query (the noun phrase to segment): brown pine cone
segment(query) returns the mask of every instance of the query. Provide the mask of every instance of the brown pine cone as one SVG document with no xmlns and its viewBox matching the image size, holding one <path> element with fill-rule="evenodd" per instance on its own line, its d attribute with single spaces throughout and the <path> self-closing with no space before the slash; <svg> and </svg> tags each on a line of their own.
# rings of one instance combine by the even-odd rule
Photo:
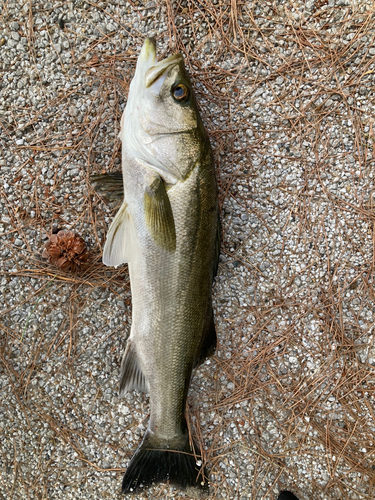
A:
<svg viewBox="0 0 375 500">
<path fill-rule="evenodd" d="M 87 248 L 84 240 L 72 231 L 64 230 L 60 230 L 56 233 L 49 236 L 49 241 L 45 246 L 42 256 L 47 259 L 52 264 L 66 272 L 73 272 L 80 268 L 82 263 L 86 261 L 88 257 Z"/>
</svg>

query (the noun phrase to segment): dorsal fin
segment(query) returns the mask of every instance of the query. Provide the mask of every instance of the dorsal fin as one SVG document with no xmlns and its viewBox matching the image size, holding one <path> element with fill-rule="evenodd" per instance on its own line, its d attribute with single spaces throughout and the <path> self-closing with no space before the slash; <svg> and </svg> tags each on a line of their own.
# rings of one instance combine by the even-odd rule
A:
<svg viewBox="0 0 375 500">
<path fill-rule="evenodd" d="M 216 348 L 217 342 L 217 337 L 216 330 L 214 322 L 214 318 L 212 304 L 211 302 L 209 308 L 206 318 L 206 323 L 204 327 L 200 349 L 197 355 L 195 362 L 196 366 L 204 362 L 206 358 L 210 357 L 214 352 Z"/>
</svg>

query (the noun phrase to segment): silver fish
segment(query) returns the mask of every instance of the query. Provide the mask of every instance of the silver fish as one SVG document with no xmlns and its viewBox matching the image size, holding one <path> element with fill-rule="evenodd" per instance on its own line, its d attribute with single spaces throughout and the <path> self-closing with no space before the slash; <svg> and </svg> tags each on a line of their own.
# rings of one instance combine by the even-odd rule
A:
<svg viewBox="0 0 375 500">
<path fill-rule="evenodd" d="M 194 494 L 208 492 L 207 474 L 201 463 L 201 452 L 189 437 L 185 414 L 187 393 L 193 368 L 215 350 L 216 336 L 212 308 L 211 289 L 217 266 L 219 247 L 219 226 L 217 189 L 211 148 L 197 108 L 191 84 L 185 70 L 182 54 L 175 54 L 157 63 L 155 43 L 152 39 L 146 39 L 138 59 L 135 75 L 131 83 L 126 107 L 121 121 L 122 159 L 122 173 L 124 189 L 124 201 L 109 229 L 103 253 L 103 262 L 109 266 L 117 266 L 125 262 L 129 265 L 132 299 L 132 325 L 121 367 L 120 394 L 135 389 L 149 393 L 151 412 L 147 430 L 125 473 L 122 487 L 125 494 L 159 482 L 169 482 Z"/>
</svg>

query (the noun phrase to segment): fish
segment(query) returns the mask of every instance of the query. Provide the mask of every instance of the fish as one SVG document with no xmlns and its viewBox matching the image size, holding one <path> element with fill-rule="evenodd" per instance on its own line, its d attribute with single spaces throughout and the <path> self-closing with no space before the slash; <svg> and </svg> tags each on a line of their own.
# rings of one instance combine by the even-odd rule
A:
<svg viewBox="0 0 375 500">
<path fill-rule="evenodd" d="M 215 351 L 217 339 L 212 306 L 212 284 L 217 271 L 220 240 L 218 194 L 212 150 L 199 113 L 191 83 L 181 54 L 174 54 L 161 61 L 157 62 L 155 41 L 148 37 L 143 44 L 129 89 L 127 103 L 121 119 L 122 174 L 110 177 L 111 190 L 121 179 L 124 191 L 123 202 L 108 230 L 102 257 L 104 265 L 116 267 L 128 262 L 132 300 L 132 323 L 121 365 L 119 391 L 120 396 L 133 389 L 150 394 L 150 416 L 147 429 L 125 472 L 122 485 L 122 493 L 136 493 L 142 489 L 161 482 L 170 483 L 194 496 L 205 495 L 208 491 L 208 476 L 202 461 L 202 453 L 190 435 L 186 418 L 186 401 L 193 369 Z M 103 176 L 96 176 L 96 180 L 104 181 Z"/>
</svg>

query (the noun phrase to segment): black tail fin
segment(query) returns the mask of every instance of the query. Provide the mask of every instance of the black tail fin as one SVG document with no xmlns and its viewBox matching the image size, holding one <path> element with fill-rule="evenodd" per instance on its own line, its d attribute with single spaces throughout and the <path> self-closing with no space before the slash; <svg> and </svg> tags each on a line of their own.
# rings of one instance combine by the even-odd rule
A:
<svg viewBox="0 0 375 500">
<path fill-rule="evenodd" d="M 200 456 L 195 455 L 189 444 L 188 434 L 182 438 L 172 443 L 164 442 L 158 442 L 155 438 L 151 439 L 150 432 L 147 431 L 141 444 L 132 459 L 123 478 L 122 489 L 122 493 L 135 493 L 141 489 L 162 482 L 169 482 L 178 487 L 195 493 L 196 497 L 199 493 L 203 496 L 208 495 L 208 485 L 206 472 L 202 465 Z"/>
<path fill-rule="evenodd" d="M 286 490 L 279 493 L 281 494 L 279 495 L 277 500 L 300 500 L 291 492 Z"/>
</svg>

